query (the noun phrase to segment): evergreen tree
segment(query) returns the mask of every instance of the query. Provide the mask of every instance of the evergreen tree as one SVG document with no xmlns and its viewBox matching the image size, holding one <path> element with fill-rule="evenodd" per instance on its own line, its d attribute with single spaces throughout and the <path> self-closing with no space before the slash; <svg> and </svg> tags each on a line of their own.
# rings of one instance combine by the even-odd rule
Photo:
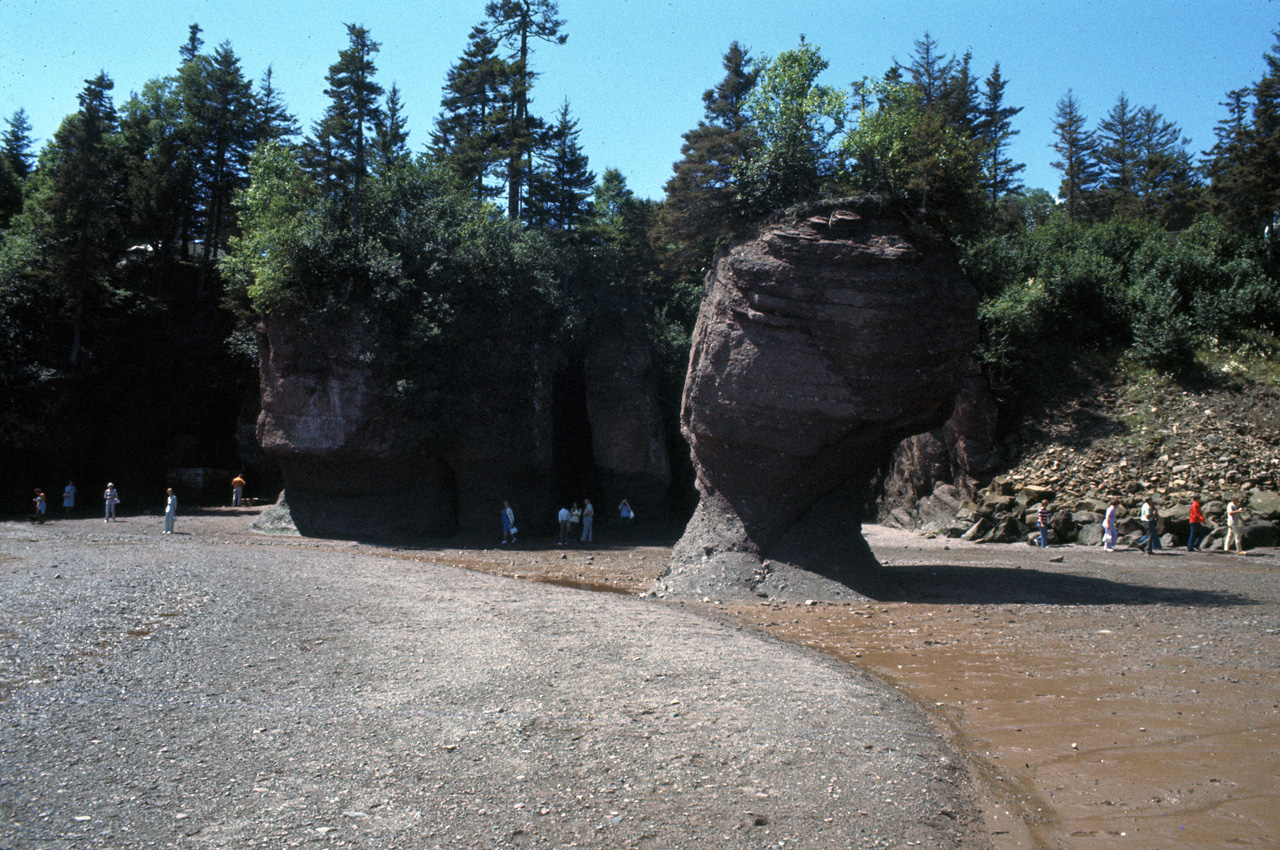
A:
<svg viewBox="0 0 1280 850">
<path fill-rule="evenodd" d="M 409 151 L 407 144 L 409 133 L 398 86 L 394 82 L 386 93 L 384 104 L 374 125 L 375 167 L 379 170 L 384 170 L 408 159 Z"/>
<path fill-rule="evenodd" d="M 1211 180 L 1210 194 L 1213 207 L 1227 215 L 1237 227 L 1252 233 L 1273 233 L 1280 210 L 1280 119 L 1280 31 L 1276 31 L 1277 42 L 1264 57 L 1266 69 L 1262 78 L 1247 90 L 1231 91 L 1227 104 L 1230 116 L 1216 128 L 1217 142 L 1209 154 L 1212 158 L 1205 169 Z M 1272 250 L 1269 238 L 1268 251 Z"/>
<path fill-rule="evenodd" d="M 278 141 L 292 139 L 301 133 L 297 119 L 288 109 L 281 93 L 274 85 L 272 66 L 268 66 L 260 82 L 257 97 L 259 108 L 258 122 L 259 126 L 258 136 L 263 141 Z"/>
<path fill-rule="evenodd" d="M 530 91 L 536 74 L 531 70 L 529 62 L 533 41 L 542 41 L 558 45 L 566 42 L 568 36 L 560 31 L 565 22 L 557 17 L 559 10 L 555 0 L 493 0 L 486 5 L 486 31 L 510 50 L 508 87 L 511 107 L 503 139 L 507 165 L 508 216 L 512 219 L 520 218 L 532 156 L 540 138 L 541 124 L 529 114 Z"/>
<path fill-rule="evenodd" d="M 491 182 L 505 166 L 502 145 L 511 106 L 506 85 L 510 77 L 506 61 L 496 54 L 500 43 L 480 25 L 471 30 L 466 51 L 447 73 L 441 112 L 432 135 L 432 145 L 436 155 L 450 163 L 466 184 L 472 187 L 473 196 L 479 200 L 495 197 L 501 190 Z"/>
<path fill-rule="evenodd" d="M 24 109 L 19 109 L 6 120 L 7 128 L 0 140 L 0 153 L 7 160 L 14 175 L 20 179 L 24 178 L 31 172 L 35 158 L 32 152 L 33 143 L 30 134 L 32 128 Z"/>
<path fill-rule="evenodd" d="M 1096 160 L 1097 143 L 1092 132 L 1087 129 L 1087 120 L 1071 90 L 1057 104 L 1054 127 L 1055 141 L 1052 147 L 1061 159 L 1051 164 L 1064 175 L 1058 192 L 1068 217 L 1074 221 L 1084 221 L 1091 213 L 1094 193 L 1101 178 L 1101 169 Z"/>
<path fill-rule="evenodd" d="M 381 47 L 363 26 L 346 24 L 349 46 L 339 53 L 339 60 L 330 66 L 325 93 L 330 99 L 323 116 L 313 129 L 313 137 L 306 142 L 310 168 L 321 175 L 329 190 L 340 189 L 345 191 L 354 231 L 360 231 L 360 203 L 361 187 L 368 170 L 366 147 L 367 139 L 374 135 L 377 122 L 382 119 L 379 100 L 384 94 L 383 88 L 373 79 L 377 69 L 373 59 Z"/>
<path fill-rule="evenodd" d="M 1189 224 L 1200 197 L 1201 187 L 1189 148 L 1189 140 L 1183 137 L 1177 125 L 1167 120 L 1153 106 L 1139 109 L 1137 140 L 1138 153 L 1134 190 L 1143 214 L 1160 220 L 1166 225 L 1180 229 Z"/>
<path fill-rule="evenodd" d="M 1137 213 L 1139 206 L 1136 189 L 1136 174 L 1139 166 L 1140 152 L 1139 132 L 1140 126 L 1138 110 L 1131 106 L 1125 94 L 1121 93 L 1112 109 L 1099 124 L 1097 135 L 1098 140 L 1097 157 L 1101 170 L 1101 199 L 1107 212 L 1132 215 Z"/>
<path fill-rule="evenodd" d="M 203 211 L 203 241 L 198 292 L 202 294 L 212 266 L 234 227 L 234 212 L 231 202 L 235 192 L 247 185 L 249 159 L 261 134 L 260 107 L 250 82 L 241 71 L 238 58 L 228 42 L 222 42 L 210 57 L 200 56 L 184 64 L 181 72 L 183 97 L 191 123 L 191 140 L 196 156 L 196 170 Z"/>
<path fill-rule="evenodd" d="M 736 198 L 738 178 L 745 173 L 746 165 L 758 144 L 758 139 L 744 110 L 747 97 L 757 81 L 761 69 L 750 59 L 749 50 L 735 41 L 723 56 L 724 78 L 715 87 L 703 93 L 704 117 L 695 128 L 685 133 L 681 160 L 673 165 L 673 175 L 665 185 L 666 198 L 660 212 L 655 238 L 670 250 L 680 268 L 691 267 L 697 276 L 719 243 L 747 218 Z"/>
<path fill-rule="evenodd" d="M 84 345 L 84 336 L 95 307 L 113 296 L 111 274 L 122 247 L 125 184 L 117 128 L 117 115 L 110 93 L 115 84 L 105 72 L 89 80 L 79 96 L 80 110 L 64 120 L 40 164 L 46 179 L 37 200 L 46 215 L 41 238 L 47 249 L 43 271 L 63 308 L 71 332 L 68 361 L 73 368 L 79 364 Z"/>
<path fill-rule="evenodd" d="M 907 69 L 913 83 L 919 91 L 923 106 L 928 107 L 941 100 L 946 96 L 956 70 L 956 61 L 940 52 L 938 42 L 926 31 L 921 39 L 914 41 L 915 55 Z"/>
<path fill-rule="evenodd" d="M 557 114 L 556 123 L 552 126 L 548 135 L 548 144 L 538 152 L 536 167 L 531 175 L 526 220 L 529 224 L 566 233 L 574 230 L 589 217 L 591 209 L 589 202 L 595 185 L 595 174 L 589 170 L 587 157 L 578 143 L 579 132 L 577 122 L 570 117 L 567 100 Z"/>
<path fill-rule="evenodd" d="M 141 92 L 131 97 L 122 108 L 121 129 L 128 180 L 129 243 L 151 246 L 156 259 L 154 267 L 156 295 L 162 294 L 171 257 L 188 232 L 194 212 L 195 176 L 193 149 L 189 139 L 189 129 L 175 77 L 168 77 L 148 81 Z"/>
<path fill-rule="evenodd" d="M 1007 81 L 1001 76 L 999 63 L 995 64 L 991 73 L 984 82 L 978 108 L 978 118 L 975 125 L 975 133 L 980 145 L 980 153 L 982 188 L 988 201 L 994 204 L 1007 195 L 1019 193 L 1023 186 L 1016 176 L 1025 169 L 1025 165 L 1011 160 L 1007 154 L 1013 136 L 1020 132 L 1012 128 L 1011 119 L 1022 111 L 1022 107 L 1006 107 L 1003 98 Z"/>
</svg>

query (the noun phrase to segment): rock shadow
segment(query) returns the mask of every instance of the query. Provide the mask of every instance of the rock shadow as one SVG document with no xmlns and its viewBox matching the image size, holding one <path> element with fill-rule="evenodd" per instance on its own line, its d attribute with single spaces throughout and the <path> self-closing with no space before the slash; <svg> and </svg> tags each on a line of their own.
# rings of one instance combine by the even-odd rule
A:
<svg viewBox="0 0 1280 850">
<path fill-rule="evenodd" d="M 1259 604 L 1257 600 L 1238 594 L 1196 589 L 1135 584 L 1094 577 L 1058 574 L 1039 570 L 992 566 L 984 567 L 937 564 L 881 567 L 868 586 L 854 589 L 879 602 L 907 602 L 945 604 L 1148 605 L 1179 605 L 1210 608 L 1231 607 Z"/>
</svg>

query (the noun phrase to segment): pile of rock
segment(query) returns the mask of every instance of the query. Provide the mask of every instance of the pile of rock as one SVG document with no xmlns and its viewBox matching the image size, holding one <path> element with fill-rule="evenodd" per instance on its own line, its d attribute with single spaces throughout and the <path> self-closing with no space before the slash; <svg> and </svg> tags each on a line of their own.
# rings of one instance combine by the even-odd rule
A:
<svg viewBox="0 0 1280 850">
<path fill-rule="evenodd" d="M 1100 545 L 1103 537 L 1103 518 L 1110 500 L 1093 492 L 1079 497 L 1042 483 L 1016 480 L 1014 476 L 1002 474 L 977 494 L 977 501 L 959 499 L 959 491 L 951 485 L 940 484 L 932 496 L 919 503 L 921 530 L 928 536 L 943 536 L 983 543 L 1037 542 L 1036 515 L 1039 503 L 1046 498 L 1050 503 L 1050 544 Z M 1256 488 L 1239 494 L 1245 501 L 1244 548 L 1280 545 L 1280 493 Z M 1161 517 L 1161 544 L 1166 547 L 1185 546 L 1189 535 L 1189 500 L 1156 499 Z M 1119 526 L 1121 543 L 1131 545 L 1145 533 L 1136 517 L 1145 495 L 1121 497 Z M 1210 531 L 1197 546 L 1202 549 L 1223 548 L 1226 502 L 1215 500 L 1202 504 Z"/>
</svg>

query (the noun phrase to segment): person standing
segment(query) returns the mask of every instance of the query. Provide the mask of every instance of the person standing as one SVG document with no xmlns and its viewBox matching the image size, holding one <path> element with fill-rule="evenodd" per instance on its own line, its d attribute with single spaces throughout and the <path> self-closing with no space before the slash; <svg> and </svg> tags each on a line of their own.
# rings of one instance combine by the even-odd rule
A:
<svg viewBox="0 0 1280 850">
<path fill-rule="evenodd" d="M 46 520 L 47 500 L 45 495 L 41 489 L 35 488 L 33 501 L 35 510 L 35 522 L 42 525 Z"/>
<path fill-rule="evenodd" d="M 570 514 L 570 521 L 571 525 L 569 539 L 572 540 L 577 537 L 581 526 L 582 518 L 582 510 L 580 502 L 574 502 Z"/>
<path fill-rule="evenodd" d="M 503 535 L 503 544 L 516 542 L 516 530 L 513 510 L 508 502 L 504 501 L 501 516 Z"/>
<path fill-rule="evenodd" d="M 172 534 L 174 529 L 177 505 L 177 496 L 172 488 L 168 488 L 165 514 L 164 529 L 164 534 Z"/>
<path fill-rule="evenodd" d="M 1187 551 L 1196 551 L 1198 542 L 1204 537 L 1203 529 L 1205 520 L 1199 496 L 1195 496 L 1189 509 L 1189 535 L 1187 545 Z"/>
<path fill-rule="evenodd" d="M 109 482 L 104 493 L 105 511 L 104 522 L 116 521 L 116 507 L 120 500 L 117 491 L 114 487 L 113 483 Z"/>
<path fill-rule="evenodd" d="M 582 514 L 582 527 L 581 542 L 593 542 L 593 535 L 592 531 L 594 512 L 593 507 L 589 499 L 585 499 Z"/>
<path fill-rule="evenodd" d="M 1242 543 L 1243 519 L 1243 509 L 1236 497 L 1232 497 L 1226 509 L 1227 517 L 1227 533 L 1224 541 L 1223 552 L 1230 551 L 1231 543 L 1234 536 L 1237 553 L 1244 554 Z"/>
<path fill-rule="evenodd" d="M 571 519 L 571 513 L 568 507 L 562 506 L 559 510 L 558 514 L 559 532 L 559 539 L 557 545 L 567 545 L 569 539 Z"/>
<path fill-rule="evenodd" d="M 1159 518 L 1158 512 L 1154 504 L 1152 497 L 1148 496 L 1144 501 L 1141 511 L 1140 518 L 1146 532 L 1145 538 L 1143 542 L 1143 549 L 1147 555 L 1152 555 L 1156 543 L 1158 522 Z"/>
<path fill-rule="evenodd" d="M 1039 531 L 1039 540 L 1038 545 L 1042 548 L 1047 548 L 1048 544 L 1048 526 L 1049 518 L 1048 511 L 1049 499 L 1042 499 L 1037 511 L 1037 527 Z"/>
<path fill-rule="evenodd" d="M 232 496 L 232 506 L 237 507 L 241 505 L 244 487 L 246 483 L 242 476 L 238 474 L 232 480 L 233 493 Z"/>
<path fill-rule="evenodd" d="M 1118 498 L 1113 498 L 1105 513 L 1104 522 L 1104 547 L 1106 551 L 1114 551 L 1116 545 L 1118 540 L 1118 509 L 1120 501 Z"/>
<path fill-rule="evenodd" d="M 632 524 L 634 514 L 628 500 L 624 498 L 619 506 L 619 510 L 620 518 L 625 529 L 629 530 Z"/>
<path fill-rule="evenodd" d="M 64 490 L 62 505 L 64 509 L 64 515 L 69 517 L 71 512 L 74 507 L 75 497 L 77 490 L 73 482 L 69 480 Z"/>
</svg>

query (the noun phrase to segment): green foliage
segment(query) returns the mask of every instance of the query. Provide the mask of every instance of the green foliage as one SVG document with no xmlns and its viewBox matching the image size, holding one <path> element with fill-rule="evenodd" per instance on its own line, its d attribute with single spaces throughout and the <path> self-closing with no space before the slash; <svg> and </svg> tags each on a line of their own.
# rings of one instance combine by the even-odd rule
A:
<svg viewBox="0 0 1280 850">
<path fill-rule="evenodd" d="M 884 82 L 870 85 L 869 90 L 876 95 L 877 105 L 863 110 L 856 128 L 843 140 L 842 149 L 848 160 L 848 178 L 853 185 L 864 190 L 909 199 L 923 211 L 946 211 L 955 216 L 971 210 L 981 201 L 980 165 L 974 143 L 946 121 L 942 111 L 927 109 L 919 89 L 911 84 Z"/>
<path fill-rule="evenodd" d="M 368 176 L 361 236 L 358 240 L 342 213 L 302 169 L 291 150 L 271 142 L 257 152 L 251 165 L 252 182 L 240 201 L 244 235 L 235 241 L 223 268 L 243 304 L 256 313 L 295 322 L 321 337 L 353 320 L 373 331 L 375 346 L 369 354 L 388 395 L 410 421 L 418 422 L 421 439 L 439 439 L 457 424 L 450 415 L 451 401 L 469 389 L 461 384 L 464 362 L 486 358 L 496 342 L 527 346 L 553 341 L 552 308 L 556 301 L 554 251 L 535 231 L 527 232 L 487 204 L 474 201 L 449 166 L 427 159 L 395 163 Z"/>
<path fill-rule="evenodd" d="M 748 162 L 738 188 L 747 208 L 757 217 L 818 196 L 823 180 L 834 175 L 837 167 L 829 145 L 843 130 L 846 116 L 846 98 L 844 92 L 817 82 L 817 78 L 830 65 L 815 46 L 802 41 L 800 46 L 763 63 L 763 70 L 743 104 L 743 112 L 752 123 L 760 145 Z"/>
</svg>

